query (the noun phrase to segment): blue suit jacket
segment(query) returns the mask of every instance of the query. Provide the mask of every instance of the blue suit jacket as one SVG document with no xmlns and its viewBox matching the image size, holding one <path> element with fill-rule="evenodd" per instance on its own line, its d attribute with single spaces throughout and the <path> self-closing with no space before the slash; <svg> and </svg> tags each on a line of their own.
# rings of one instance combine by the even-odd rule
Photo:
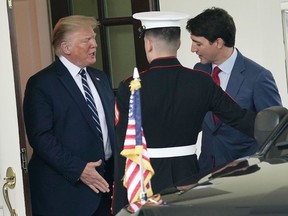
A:
<svg viewBox="0 0 288 216">
<path fill-rule="evenodd" d="M 98 207 L 101 195 L 94 192 L 87 186 L 80 181 L 79 178 L 87 162 L 94 162 L 100 159 L 104 162 L 104 150 L 86 102 L 80 90 L 69 72 L 58 58 L 54 63 L 33 76 L 28 81 L 26 88 L 24 100 L 24 113 L 26 130 L 30 145 L 33 147 L 33 154 L 29 164 L 29 171 L 32 205 L 33 213 L 41 215 L 55 215 L 68 216 L 91 215 Z M 99 93 L 105 112 L 109 136 L 111 144 L 113 150 L 115 140 L 114 123 L 114 98 L 111 87 L 111 83 L 104 72 L 88 67 L 86 68 Z M 97 170 L 103 175 L 105 167 L 104 165 Z"/>
<path fill-rule="evenodd" d="M 249 59 L 244 57 L 237 49 L 238 53 L 226 90 L 226 92 L 243 108 L 249 109 L 253 111 L 258 112 L 265 108 L 276 105 L 281 105 L 281 101 L 278 90 L 271 72 Z M 201 154 L 199 160 L 201 171 L 211 170 L 213 165 L 222 165 L 238 158 L 254 154 L 258 149 L 258 145 L 255 140 L 225 124 L 220 121 L 215 125 L 212 118 L 212 114 L 210 111 L 205 117 L 202 129 L 202 141 Z M 211 73 L 212 65 L 208 64 L 204 65 L 199 63 L 193 68 Z"/>
</svg>

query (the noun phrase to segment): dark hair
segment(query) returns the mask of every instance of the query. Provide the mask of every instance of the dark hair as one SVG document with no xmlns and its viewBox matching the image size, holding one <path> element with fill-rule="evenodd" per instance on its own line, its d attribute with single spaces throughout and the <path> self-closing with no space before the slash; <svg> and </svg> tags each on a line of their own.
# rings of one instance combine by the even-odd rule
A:
<svg viewBox="0 0 288 216">
<path fill-rule="evenodd" d="M 234 21 L 231 15 L 228 14 L 226 10 L 219 8 L 214 7 L 207 9 L 195 17 L 188 20 L 187 22 L 186 29 L 193 35 L 197 36 L 204 37 L 212 43 L 218 38 L 222 38 L 225 43 L 225 46 L 229 47 L 233 47 L 235 45 L 235 41 L 236 29 Z"/>
<path fill-rule="evenodd" d="M 176 41 L 176 40 L 180 39 L 180 34 L 181 32 L 180 27 L 166 27 L 164 28 L 155 28 L 146 30 L 144 34 L 147 36 L 152 36 L 158 38 L 159 38 L 168 42 Z"/>
</svg>

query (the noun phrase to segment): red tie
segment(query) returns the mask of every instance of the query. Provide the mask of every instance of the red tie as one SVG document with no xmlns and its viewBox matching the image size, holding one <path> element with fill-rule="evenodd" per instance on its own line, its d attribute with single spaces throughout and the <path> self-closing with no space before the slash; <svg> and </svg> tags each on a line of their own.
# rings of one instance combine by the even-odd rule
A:
<svg viewBox="0 0 288 216">
<path fill-rule="evenodd" d="M 213 81 L 219 86 L 220 86 L 220 81 L 219 74 L 221 71 L 221 70 L 217 65 L 216 68 L 215 66 L 213 70 L 212 77 Z M 218 122 L 218 118 L 214 113 L 213 115 L 213 119 L 215 124 Z"/>
<path fill-rule="evenodd" d="M 221 71 L 221 69 L 217 66 L 215 67 L 214 67 L 212 75 L 212 78 L 216 84 L 220 86 L 220 81 L 219 74 Z"/>
</svg>

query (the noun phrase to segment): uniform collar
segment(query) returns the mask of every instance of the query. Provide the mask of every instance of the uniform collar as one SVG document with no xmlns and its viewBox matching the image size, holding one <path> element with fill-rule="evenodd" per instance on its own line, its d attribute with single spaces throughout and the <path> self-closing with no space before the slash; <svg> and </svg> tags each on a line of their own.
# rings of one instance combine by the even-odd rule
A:
<svg viewBox="0 0 288 216">
<path fill-rule="evenodd" d="M 177 66 L 181 65 L 178 59 L 174 56 L 166 56 L 168 57 L 163 57 L 154 59 L 150 64 L 150 69 L 151 67 L 160 66 L 175 66 L 173 65 Z"/>
</svg>

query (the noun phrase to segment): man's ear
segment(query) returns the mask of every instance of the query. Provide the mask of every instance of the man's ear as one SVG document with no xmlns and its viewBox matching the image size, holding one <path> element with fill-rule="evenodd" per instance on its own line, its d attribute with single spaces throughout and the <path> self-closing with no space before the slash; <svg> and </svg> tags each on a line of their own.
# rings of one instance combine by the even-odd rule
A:
<svg viewBox="0 0 288 216">
<path fill-rule="evenodd" d="M 153 48 L 153 43 L 152 39 L 146 38 L 145 36 L 144 40 L 145 44 L 145 49 L 147 53 L 151 52 Z"/>
<path fill-rule="evenodd" d="M 222 38 L 217 38 L 216 40 L 217 46 L 218 48 L 222 48 L 225 44 L 225 43 Z"/>
<path fill-rule="evenodd" d="M 71 53 L 70 48 L 70 44 L 67 42 L 65 41 L 61 43 L 61 48 L 62 52 L 69 55 Z"/>
</svg>

